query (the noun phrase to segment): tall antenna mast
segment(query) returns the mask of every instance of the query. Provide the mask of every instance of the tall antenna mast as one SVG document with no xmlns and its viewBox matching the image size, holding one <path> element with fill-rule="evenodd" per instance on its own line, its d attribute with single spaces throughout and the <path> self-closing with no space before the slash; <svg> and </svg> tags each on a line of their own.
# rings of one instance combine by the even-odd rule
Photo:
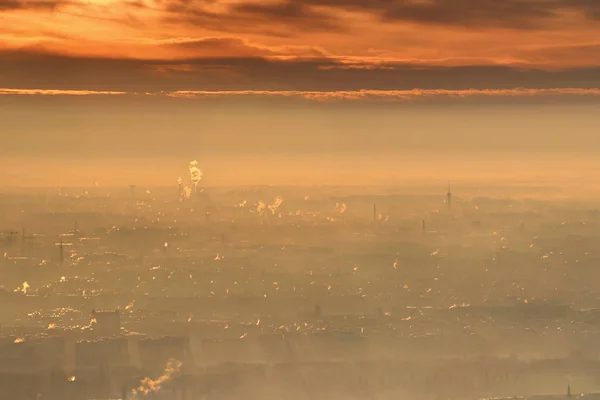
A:
<svg viewBox="0 0 600 400">
<path fill-rule="evenodd" d="M 74 245 L 72 243 L 68 243 L 64 242 L 62 239 L 54 245 L 59 247 L 60 263 L 63 264 L 64 260 L 64 247 L 66 246 L 70 246 Z"/>
</svg>

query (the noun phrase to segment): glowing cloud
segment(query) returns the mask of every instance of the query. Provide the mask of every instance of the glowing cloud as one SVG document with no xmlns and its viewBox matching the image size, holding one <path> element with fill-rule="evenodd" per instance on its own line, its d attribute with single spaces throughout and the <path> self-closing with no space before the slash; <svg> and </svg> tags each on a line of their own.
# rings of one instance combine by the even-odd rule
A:
<svg viewBox="0 0 600 400">
<path fill-rule="evenodd" d="M 386 90 L 327 91 L 260 91 L 256 90 L 234 91 L 177 91 L 166 94 L 171 97 L 194 98 L 230 96 L 231 97 L 295 97 L 324 102 L 337 101 L 390 101 L 394 102 L 403 101 L 411 101 L 429 98 L 452 98 L 459 99 L 469 97 L 522 97 L 545 96 L 563 96 L 567 95 L 578 96 L 600 96 L 600 88 L 546 88 L 542 89 L 514 88 L 512 89 L 465 89 L 461 90 L 439 89 Z"/>
</svg>

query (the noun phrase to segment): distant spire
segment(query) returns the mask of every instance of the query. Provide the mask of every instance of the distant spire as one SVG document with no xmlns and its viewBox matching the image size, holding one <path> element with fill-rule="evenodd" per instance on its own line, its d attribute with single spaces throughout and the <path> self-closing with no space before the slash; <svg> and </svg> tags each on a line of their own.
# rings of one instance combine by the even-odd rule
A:
<svg viewBox="0 0 600 400">
<path fill-rule="evenodd" d="M 448 182 L 447 200 L 447 203 L 448 209 L 451 209 L 452 194 L 451 193 L 450 182 Z"/>
<path fill-rule="evenodd" d="M 567 397 L 570 398 L 571 398 L 571 388 L 570 384 L 568 384 L 567 393 Z"/>
<path fill-rule="evenodd" d="M 62 264 L 64 261 L 64 244 L 62 240 L 60 240 L 59 247 L 60 263 Z"/>
</svg>

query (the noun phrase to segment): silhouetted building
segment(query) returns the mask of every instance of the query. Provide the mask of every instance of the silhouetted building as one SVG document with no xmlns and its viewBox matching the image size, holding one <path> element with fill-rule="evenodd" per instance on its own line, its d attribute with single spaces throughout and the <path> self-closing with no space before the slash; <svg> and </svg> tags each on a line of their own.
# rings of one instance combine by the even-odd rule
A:
<svg viewBox="0 0 600 400">
<path fill-rule="evenodd" d="M 77 367 L 119 366 L 129 365 L 130 361 L 129 347 L 127 338 L 120 338 L 109 340 L 85 341 L 77 342 L 75 346 L 75 354 Z"/>
</svg>

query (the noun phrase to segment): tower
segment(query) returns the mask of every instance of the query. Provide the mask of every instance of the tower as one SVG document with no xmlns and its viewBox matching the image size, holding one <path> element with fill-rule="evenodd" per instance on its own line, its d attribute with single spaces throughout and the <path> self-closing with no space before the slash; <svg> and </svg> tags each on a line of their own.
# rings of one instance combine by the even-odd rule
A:
<svg viewBox="0 0 600 400">
<path fill-rule="evenodd" d="M 178 194 L 180 199 L 184 198 L 183 197 L 183 181 L 181 177 L 179 177 L 177 178 L 178 190 Z"/>
<path fill-rule="evenodd" d="M 64 247 L 67 246 L 71 246 L 74 244 L 72 243 L 68 243 L 64 242 L 62 239 L 54 245 L 59 247 L 59 259 L 61 264 L 63 264 L 64 260 Z"/>
<path fill-rule="evenodd" d="M 451 209 L 452 193 L 451 195 L 450 183 L 448 183 L 448 190 L 446 195 L 447 197 L 447 205 L 449 210 Z"/>
<path fill-rule="evenodd" d="M 377 207 L 375 203 L 373 206 L 373 217 L 374 221 L 377 221 Z"/>
<path fill-rule="evenodd" d="M 426 223 L 424 219 L 422 221 L 422 233 L 425 234 L 426 232 Z"/>
</svg>

